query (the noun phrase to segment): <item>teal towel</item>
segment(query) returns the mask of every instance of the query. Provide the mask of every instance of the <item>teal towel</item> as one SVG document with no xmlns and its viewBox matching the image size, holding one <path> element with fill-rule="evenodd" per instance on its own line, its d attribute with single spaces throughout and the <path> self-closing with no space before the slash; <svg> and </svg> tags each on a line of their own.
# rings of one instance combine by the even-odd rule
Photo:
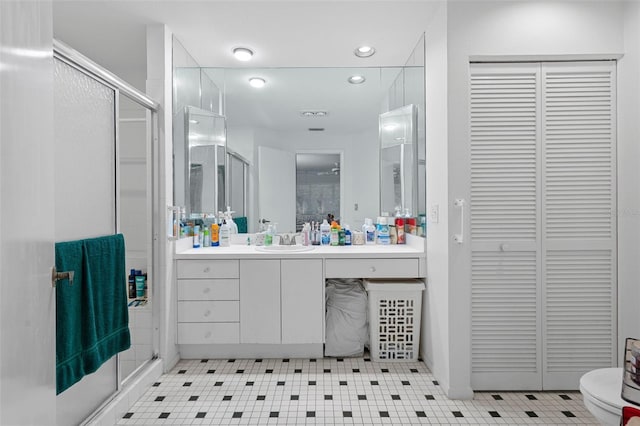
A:
<svg viewBox="0 0 640 426">
<path fill-rule="evenodd" d="M 77 241 L 55 243 L 56 267 L 58 271 L 74 271 L 75 275 L 72 286 L 68 280 L 58 281 L 56 293 L 57 320 L 56 327 L 56 359 L 57 395 L 80 380 L 83 376 L 94 372 L 106 361 L 117 353 L 130 347 L 126 285 L 127 286 L 124 239 L 121 234 Z"/>
<path fill-rule="evenodd" d="M 237 218 L 233 218 L 233 220 L 236 224 L 238 228 L 238 233 L 247 233 L 247 217 L 235 217 Z"/>
</svg>

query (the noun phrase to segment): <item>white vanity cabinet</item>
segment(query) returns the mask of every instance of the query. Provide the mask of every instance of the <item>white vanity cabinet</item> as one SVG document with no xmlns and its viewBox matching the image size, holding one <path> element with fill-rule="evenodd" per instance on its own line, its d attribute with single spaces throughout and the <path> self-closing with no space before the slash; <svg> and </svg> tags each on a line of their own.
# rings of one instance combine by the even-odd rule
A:
<svg viewBox="0 0 640 426">
<path fill-rule="evenodd" d="M 306 344 L 323 342 L 323 268 L 321 259 L 287 259 L 277 260 L 269 259 L 267 260 L 240 260 L 240 329 L 241 343 L 252 344 Z"/>
<path fill-rule="evenodd" d="M 177 314 L 178 318 L 177 331 L 177 338 L 178 344 L 227 344 L 240 343 L 239 260 L 179 260 L 177 264 Z"/>
</svg>

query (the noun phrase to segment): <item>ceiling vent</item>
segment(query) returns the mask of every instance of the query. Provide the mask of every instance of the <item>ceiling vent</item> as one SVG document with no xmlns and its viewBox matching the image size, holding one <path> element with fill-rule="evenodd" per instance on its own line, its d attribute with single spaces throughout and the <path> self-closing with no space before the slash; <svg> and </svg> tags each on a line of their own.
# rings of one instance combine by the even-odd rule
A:
<svg viewBox="0 0 640 426">
<path fill-rule="evenodd" d="M 328 115 L 328 111 L 320 110 L 305 110 L 300 112 L 303 117 L 324 117 Z"/>
<path fill-rule="evenodd" d="M 320 132 L 325 130 L 325 128 L 308 128 L 309 131 L 316 132 Z"/>
</svg>

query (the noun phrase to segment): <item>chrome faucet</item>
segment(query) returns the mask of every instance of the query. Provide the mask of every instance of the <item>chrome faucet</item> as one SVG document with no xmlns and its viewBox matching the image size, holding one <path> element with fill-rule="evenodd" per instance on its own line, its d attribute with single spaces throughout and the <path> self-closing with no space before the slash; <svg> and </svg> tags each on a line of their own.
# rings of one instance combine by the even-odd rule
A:
<svg viewBox="0 0 640 426">
<path fill-rule="evenodd" d="M 295 238 L 297 234 L 280 234 L 279 239 L 279 245 L 296 245 L 296 238 Z"/>
</svg>

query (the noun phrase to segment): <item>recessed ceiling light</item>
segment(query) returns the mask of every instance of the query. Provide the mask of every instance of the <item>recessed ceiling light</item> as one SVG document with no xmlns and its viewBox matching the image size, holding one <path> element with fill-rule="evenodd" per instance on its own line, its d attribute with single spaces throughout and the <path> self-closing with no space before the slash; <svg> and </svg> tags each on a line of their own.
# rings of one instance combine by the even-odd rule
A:
<svg viewBox="0 0 640 426">
<path fill-rule="evenodd" d="M 266 83 L 266 81 L 262 78 L 257 77 L 253 77 L 249 79 L 249 81 L 250 85 L 255 88 L 262 88 Z"/>
<path fill-rule="evenodd" d="M 241 61 L 248 61 L 252 58 L 253 54 L 253 52 L 251 49 L 240 47 L 233 49 L 233 53 L 235 58 Z"/>
<path fill-rule="evenodd" d="M 369 57 L 375 54 L 375 48 L 374 48 L 370 46 L 364 45 L 359 47 L 354 50 L 354 54 L 358 57 Z"/>
<path fill-rule="evenodd" d="M 301 111 L 301 115 L 305 117 L 324 117 L 328 115 L 328 111 L 322 110 L 314 111 L 316 110 L 303 110 L 305 111 Z"/>
<path fill-rule="evenodd" d="M 311 117 L 315 116 L 315 113 L 312 111 L 303 111 L 302 110 L 301 115 L 307 117 Z"/>
<path fill-rule="evenodd" d="M 190 119 L 189 122 L 190 123 L 194 124 L 198 124 L 200 122 L 194 119 Z"/>
<path fill-rule="evenodd" d="M 365 82 L 365 77 L 360 75 L 355 75 L 348 78 L 348 82 L 352 84 L 360 84 Z"/>
<path fill-rule="evenodd" d="M 315 116 L 322 117 L 326 116 L 328 113 L 325 111 L 316 111 L 315 114 Z"/>
</svg>

